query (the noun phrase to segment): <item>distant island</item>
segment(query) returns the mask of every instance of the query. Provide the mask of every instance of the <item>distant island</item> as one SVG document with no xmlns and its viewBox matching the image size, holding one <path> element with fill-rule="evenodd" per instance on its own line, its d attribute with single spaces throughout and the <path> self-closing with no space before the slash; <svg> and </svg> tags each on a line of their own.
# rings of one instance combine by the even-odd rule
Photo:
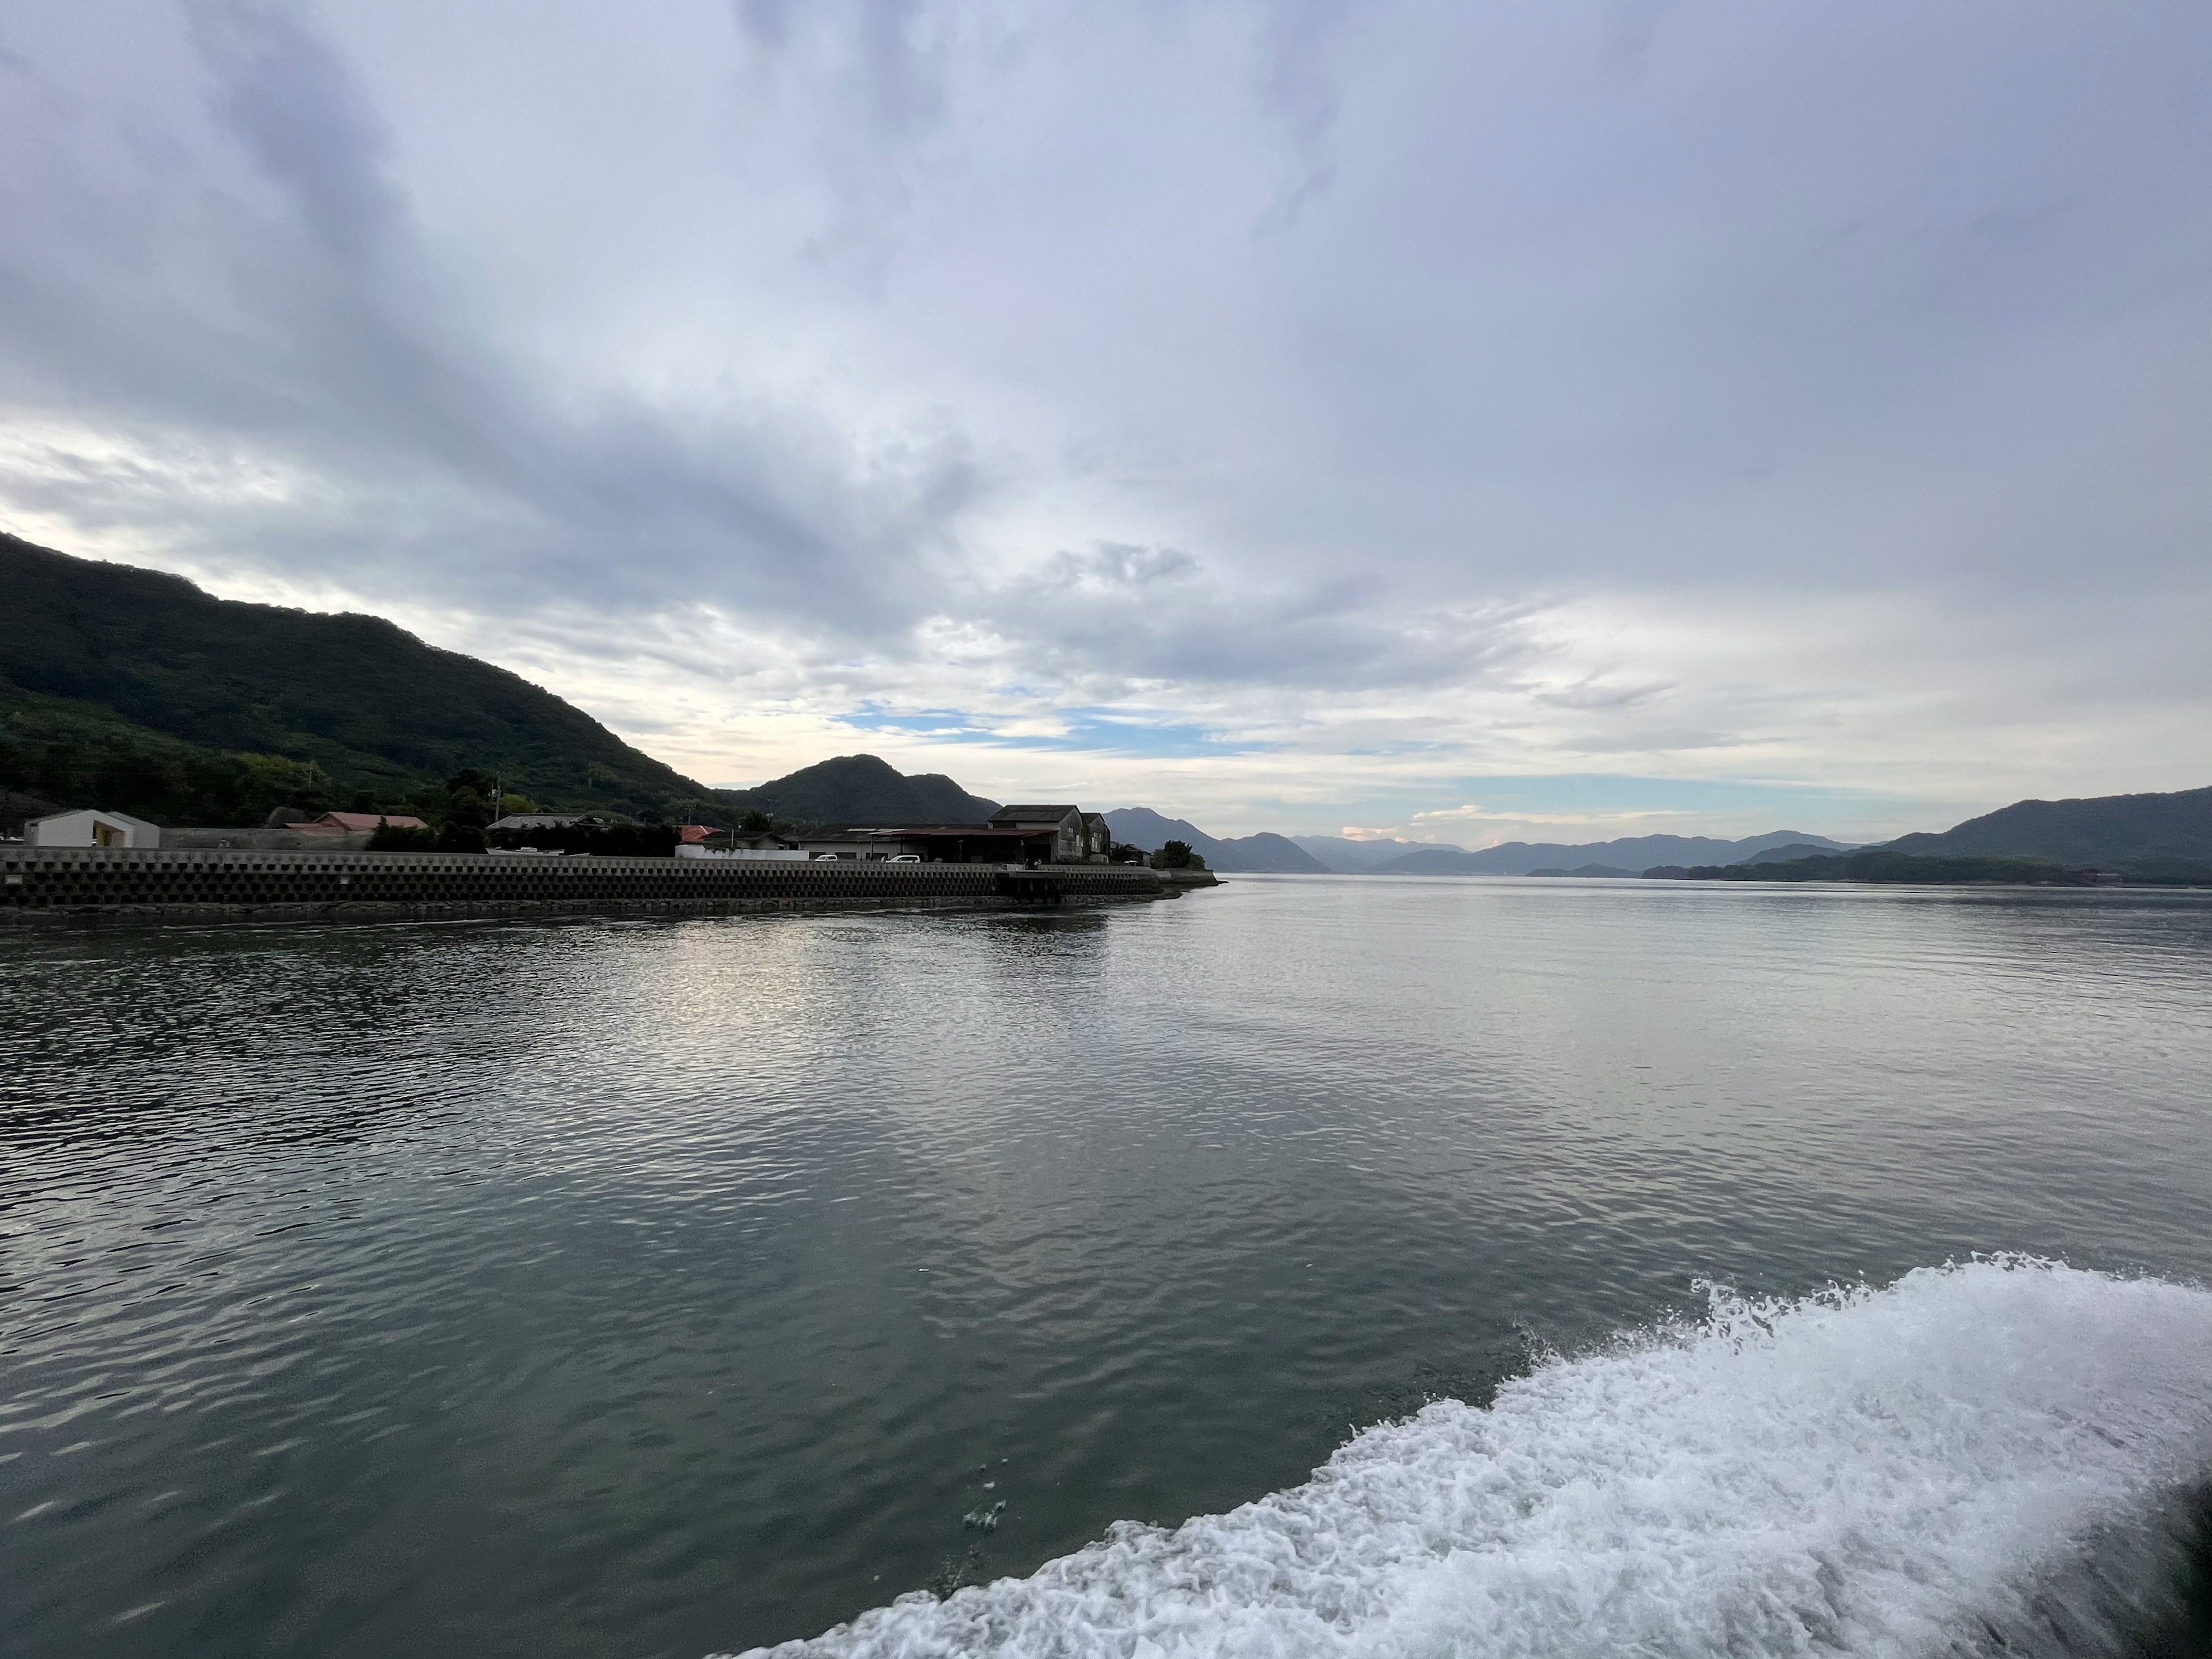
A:
<svg viewBox="0 0 2212 1659">
<path fill-rule="evenodd" d="M 1992 883 L 2057 885 L 2140 884 L 2212 885 L 2212 787 L 2188 791 L 2018 803 L 1936 834 L 1917 833 L 1840 855 L 1811 853 L 1782 861 L 1735 866 L 1657 866 L 1643 872 L 1648 877 L 1698 880 L 1832 881 L 1890 884 Z"/>
</svg>

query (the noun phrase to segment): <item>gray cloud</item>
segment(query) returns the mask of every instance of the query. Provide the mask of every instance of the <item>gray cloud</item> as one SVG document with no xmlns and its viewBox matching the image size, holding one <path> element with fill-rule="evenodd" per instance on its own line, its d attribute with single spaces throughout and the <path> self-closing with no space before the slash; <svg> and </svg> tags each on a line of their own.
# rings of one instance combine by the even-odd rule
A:
<svg viewBox="0 0 2212 1659">
<path fill-rule="evenodd" d="M 1354 689 L 1372 692 L 1421 690 L 1487 680 L 1532 654 L 1521 623 L 1528 608 L 1510 605 L 1439 609 L 1417 619 L 1378 599 L 1353 575 L 1285 586 L 1226 583 L 1205 570 L 1200 561 L 1180 550 L 1104 543 L 1080 554 L 1061 551 L 1030 574 L 975 597 L 973 613 L 988 619 L 1033 676 L 1069 687 L 1072 702 L 1117 702 L 1156 685 L 1249 690 L 1292 682 L 1307 692 Z"/>
<path fill-rule="evenodd" d="M 1748 9 L 1722 0 L 1591 0 L 1555 7 L 817 4 L 752 0 L 544 8 L 526 33 L 478 11 L 117 0 L 118 9 L 21 8 L 0 24 L 0 516 L 47 539 L 448 619 L 453 638 L 516 638 L 597 684 L 627 660 L 666 707 L 728 652 L 789 703 L 1122 705 L 1402 747 L 1544 767 L 1877 768 L 1846 736 L 1869 709 L 1942 708 L 1925 741 L 1967 768 L 2092 729 L 2126 749 L 2151 706 L 2203 709 L 2212 491 L 2212 110 L 2196 83 L 2212 19 L 2180 4 Z"/>
<path fill-rule="evenodd" d="M 359 587 L 524 612 L 544 599 L 636 611 L 710 598 L 866 635 L 902 629 L 915 615 L 915 554 L 981 486 L 957 435 L 946 434 L 863 478 L 842 436 L 803 412 L 739 404 L 673 412 L 613 388 L 584 411 L 555 412 L 541 391 L 476 338 L 425 256 L 404 198 L 388 175 L 388 133 L 354 73 L 328 41 L 286 9 L 211 3 L 186 11 L 207 113 L 232 144 L 94 179 L 61 167 L 18 185 L 19 234 L 6 250 L 1 338 L 16 395 L 126 435 L 138 454 L 131 465 L 15 481 L 17 501 L 112 526 L 169 529 L 185 550 L 215 566 L 343 573 Z M 300 476 L 300 498 L 213 496 L 183 457 L 215 449 Z M 71 197 L 70 214 L 32 211 L 25 197 Z M 152 230 L 133 233 L 149 191 L 163 194 Z M 137 269 L 116 271 L 118 249 L 135 242 Z"/>
</svg>

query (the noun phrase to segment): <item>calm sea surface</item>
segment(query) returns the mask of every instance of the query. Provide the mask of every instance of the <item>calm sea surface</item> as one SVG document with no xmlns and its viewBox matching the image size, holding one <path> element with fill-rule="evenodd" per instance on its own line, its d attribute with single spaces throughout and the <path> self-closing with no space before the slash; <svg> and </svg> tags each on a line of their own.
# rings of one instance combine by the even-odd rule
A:
<svg viewBox="0 0 2212 1659">
<path fill-rule="evenodd" d="M 2047 1604 L 2128 1537 L 2143 1544 L 2212 1465 L 2212 897 L 2179 894 L 1830 890 L 1530 880 L 1246 878 L 1167 904 L 1057 915 L 928 914 L 0 937 L 0 1650 L 10 1654 L 685 1656 L 812 1637 L 917 1590 L 1019 1580 L 872 1615 L 825 1651 L 1960 1651 L 2035 1626 L 2046 1647 L 2095 1646 Z M 1920 1273 L 1996 1251 L 2064 1261 Z M 1706 1280 L 1777 1304 L 1709 1306 Z"/>
</svg>

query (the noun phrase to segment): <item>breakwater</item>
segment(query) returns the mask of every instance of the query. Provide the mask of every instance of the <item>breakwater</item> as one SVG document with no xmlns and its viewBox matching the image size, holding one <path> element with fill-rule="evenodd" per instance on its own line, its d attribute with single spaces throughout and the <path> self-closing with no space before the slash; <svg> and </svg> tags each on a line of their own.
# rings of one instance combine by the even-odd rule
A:
<svg viewBox="0 0 2212 1659">
<path fill-rule="evenodd" d="M 542 913 L 709 914 L 866 908 L 1032 908 L 1176 898 L 1182 888 L 1141 867 L 1085 866 L 898 865 L 844 860 L 797 863 L 598 857 L 545 858 L 489 854 L 10 847 L 0 849 L 0 925 L 63 921 L 298 921 L 447 918 Z"/>
</svg>

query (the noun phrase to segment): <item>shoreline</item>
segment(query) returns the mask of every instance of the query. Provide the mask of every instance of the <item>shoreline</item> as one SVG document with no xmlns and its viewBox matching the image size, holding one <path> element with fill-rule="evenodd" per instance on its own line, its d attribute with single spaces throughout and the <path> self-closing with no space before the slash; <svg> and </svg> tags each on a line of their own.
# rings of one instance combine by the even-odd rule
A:
<svg viewBox="0 0 2212 1659">
<path fill-rule="evenodd" d="M 81 925 L 460 919 L 538 915 L 715 915 L 867 908 L 1043 909 L 1176 899 L 1191 886 L 1217 884 L 1210 872 L 1164 872 L 1136 866 L 907 865 L 842 860 L 805 864 L 592 857 L 523 860 L 495 854 L 309 851 L 22 848 L 0 851 L 0 927 Z"/>
</svg>

